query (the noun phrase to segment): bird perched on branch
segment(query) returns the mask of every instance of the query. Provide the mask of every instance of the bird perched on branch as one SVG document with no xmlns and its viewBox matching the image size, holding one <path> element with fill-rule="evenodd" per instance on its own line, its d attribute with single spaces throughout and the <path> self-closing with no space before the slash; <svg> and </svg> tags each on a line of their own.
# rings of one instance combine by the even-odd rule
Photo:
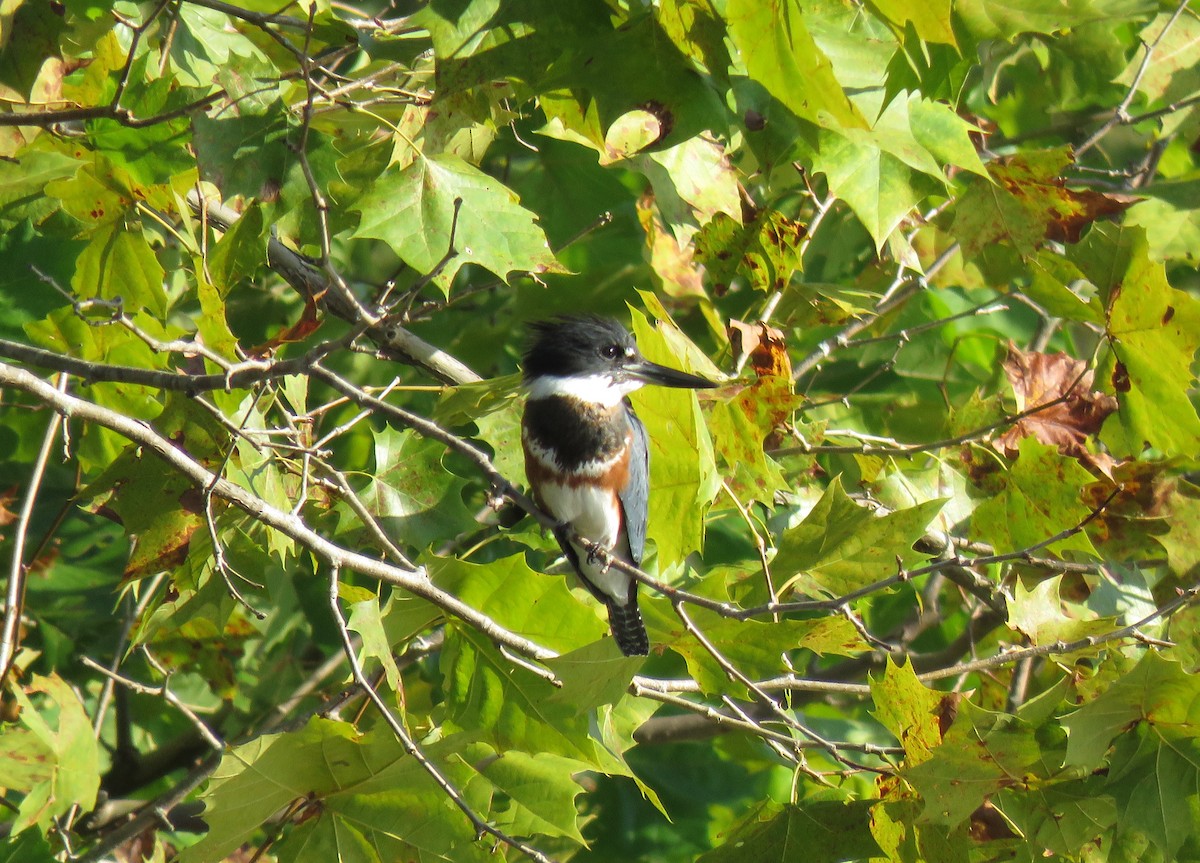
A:
<svg viewBox="0 0 1200 863">
<path fill-rule="evenodd" d="M 528 396 L 522 423 L 522 442 L 528 481 L 537 504 L 560 523 L 555 533 L 562 550 L 588 591 L 607 608 L 612 633 L 623 655 L 647 655 L 650 644 L 637 602 L 637 580 L 609 563 L 608 555 L 638 567 L 643 559 L 648 514 L 649 456 L 647 432 L 626 397 L 647 383 L 680 388 L 710 388 L 718 385 L 704 378 L 650 362 L 642 357 L 632 336 L 614 320 L 592 316 L 571 316 L 535 323 L 523 363 L 524 384 Z M 598 555 L 571 539 L 571 530 L 605 550 Z"/>
</svg>

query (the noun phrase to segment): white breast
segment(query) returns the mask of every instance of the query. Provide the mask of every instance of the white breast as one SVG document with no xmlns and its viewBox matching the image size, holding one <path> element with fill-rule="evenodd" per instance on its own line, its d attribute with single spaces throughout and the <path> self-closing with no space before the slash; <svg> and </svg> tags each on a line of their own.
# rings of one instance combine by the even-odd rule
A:
<svg viewBox="0 0 1200 863">
<path fill-rule="evenodd" d="M 545 508 L 556 518 L 569 524 L 581 535 L 601 545 L 628 562 L 630 557 L 624 532 L 620 529 L 621 513 L 616 499 L 607 491 L 588 485 L 573 488 L 567 485 L 547 484 L 538 489 Z M 623 605 L 628 599 L 630 576 L 611 566 L 606 572 L 601 561 L 589 563 L 587 551 L 575 546 L 583 574 L 593 586 Z"/>
</svg>

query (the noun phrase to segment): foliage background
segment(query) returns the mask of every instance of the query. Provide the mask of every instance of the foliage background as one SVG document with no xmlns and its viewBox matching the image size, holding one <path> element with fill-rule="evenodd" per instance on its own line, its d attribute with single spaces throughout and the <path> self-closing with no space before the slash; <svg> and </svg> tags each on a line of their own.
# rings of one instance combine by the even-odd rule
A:
<svg viewBox="0 0 1200 863">
<path fill-rule="evenodd" d="M 0 495 L 7 598 L 0 642 L 2 859 L 377 860 L 1200 860 L 1200 683 L 1195 605 L 1199 514 L 1196 391 L 1200 19 L 1186 0 L 853 2 L 784 0 L 435 0 L 429 3 L 13 0 L 0 4 Z M 629 319 L 647 356 L 726 381 L 714 394 L 645 391 L 634 400 L 655 441 L 645 614 L 655 648 L 645 662 L 619 658 L 593 602 L 552 568 L 546 521 L 520 492 L 518 362 L 524 321 L 583 309 Z"/>
</svg>

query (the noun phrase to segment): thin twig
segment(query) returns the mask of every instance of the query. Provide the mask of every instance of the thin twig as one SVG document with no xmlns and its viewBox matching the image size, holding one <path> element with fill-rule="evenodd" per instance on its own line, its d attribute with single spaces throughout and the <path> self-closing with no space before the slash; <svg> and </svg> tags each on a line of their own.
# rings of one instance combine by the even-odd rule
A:
<svg viewBox="0 0 1200 863">
<path fill-rule="evenodd" d="M 1172 14 L 1162 29 L 1150 43 L 1146 44 L 1142 59 L 1131 81 L 1123 99 L 1113 111 L 1105 123 L 1082 143 L 1075 148 L 1076 158 L 1094 146 L 1118 125 L 1128 124 L 1131 120 L 1128 109 L 1136 95 L 1138 88 L 1158 45 L 1171 29 L 1189 4 L 1191 0 L 1180 0 Z"/>
<path fill-rule="evenodd" d="M 35 463 L 13 536 L 13 545 L 5 603 L 3 622 L 0 631 L 0 689 L 4 685 L 17 652 L 24 600 L 27 566 L 23 558 L 30 522 L 53 445 L 64 417 L 56 411 L 51 413 Z M 60 374 L 57 386 L 58 392 L 65 393 L 68 376 Z"/>
<path fill-rule="evenodd" d="M 160 697 L 184 715 L 213 750 L 219 752 L 224 751 L 225 745 L 199 717 L 194 711 L 180 700 L 169 688 L 170 676 L 153 658 L 147 650 L 143 650 L 148 662 L 166 677 L 161 685 L 155 686 L 141 683 L 111 670 L 87 656 L 80 658 L 83 664 L 106 677 L 134 692 Z"/>
<path fill-rule="evenodd" d="M 409 755 L 413 757 L 422 768 L 473 825 L 477 840 L 487 834 L 511 847 L 520 851 L 539 863 L 553 863 L 550 858 L 535 848 L 503 832 L 480 817 L 467 802 L 457 788 L 425 754 L 400 722 L 389 709 L 375 689 L 366 678 L 351 641 L 345 618 L 340 608 L 338 593 L 339 581 L 337 568 L 331 566 L 329 596 L 329 603 L 353 677 Z"/>
</svg>

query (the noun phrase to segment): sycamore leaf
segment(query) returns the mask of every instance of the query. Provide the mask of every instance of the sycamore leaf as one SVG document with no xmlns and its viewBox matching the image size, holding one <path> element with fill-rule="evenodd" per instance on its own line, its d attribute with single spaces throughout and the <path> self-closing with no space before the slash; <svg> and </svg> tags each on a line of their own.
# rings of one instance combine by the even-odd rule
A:
<svg viewBox="0 0 1200 863">
<path fill-rule="evenodd" d="M 1106 454 L 1089 452 L 1086 438 L 1097 433 L 1106 418 L 1117 409 L 1117 400 L 1111 396 L 1091 390 L 1093 374 L 1084 361 L 1071 358 L 1066 353 L 1047 354 L 1035 351 L 1025 352 L 1010 342 L 1003 368 L 1016 396 L 1018 412 L 1024 412 L 1045 405 L 1049 406 L 1019 420 L 993 441 L 995 447 L 1010 458 L 1016 457 L 1020 440 L 1032 436 L 1042 443 L 1055 446 L 1061 454 L 1072 456 L 1110 476 L 1116 462 Z"/>
<path fill-rule="evenodd" d="M 1020 33 L 1053 34 L 1094 21 L 1111 19 L 1115 22 L 1137 13 L 1146 4 L 1117 2 L 1099 3 L 1089 0 L 1065 0 L 1051 8 L 1038 0 L 961 0 L 954 5 L 955 14 L 975 42 L 991 39 L 1011 40 Z"/>
<path fill-rule="evenodd" d="M 836 863 L 874 858 L 880 851 L 869 830 L 871 801 L 858 801 L 850 803 L 816 800 L 797 805 L 780 806 L 772 802 L 763 804 L 734 827 L 724 844 L 699 858 L 698 863 L 740 863 L 744 861 L 803 860 L 807 863 Z"/>
<path fill-rule="evenodd" d="M 484 608 L 494 621 L 556 651 L 569 651 L 601 638 L 608 629 L 594 600 L 578 598 L 567 588 L 574 585 L 575 576 L 543 575 L 531 570 L 519 554 L 484 565 L 479 565 L 451 559 L 435 559 L 429 563 L 430 577 L 436 585 L 476 608 Z"/>
<path fill-rule="evenodd" d="M 973 259 L 995 242 L 1004 242 L 1023 257 L 1031 257 L 1046 240 L 1073 243 L 1078 241 L 1084 228 L 1102 217 L 1122 212 L 1139 200 L 1133 196 L 1067 188 L 1060 174 L 1073 160 L 1065 148 L 1019 155 L 996 161 L 988 165 L 991 181 L 972 177 L 967 182 L 967 190 L 958 201 L 951 231 L 962 242 L 964 255 Z"/>
<path fill-rule="evenodd" d="M 1031 727 L 1016 722 L 1004 714 L 990 713 L 963 699 L 957 718 L 929 759 L 903 770 L 903 775 L 917 790 L 926 803 L 923 818 L 937 824 L 953 826 L 965 820 L 992 794 L 1017 782 L 1040 761 L 1042 751 Z"/>
<path fill-rule="evenodd" d="M 1197 736 L 1197 728 L 1200 723 L 1200 676 L 1188 673 L 1176 662 L 1166 660 L 1153 651 L 1147 651 L 1138 664 L 1100 695 L 1062 720 L 1069 735 L 1065 763 L 1091 769 L 1101 766 L 1111 742 L 1135 723 L 1147 721 L 1160 737 Z"/>
<path fill-rule="evenodd" d="M 134 232 L 111 223 L 97 231 L 77 260 L 72 286 L 79 296 L 87 298 L 96 297 L 112 300 L 120 299 L 128 313 L 145 310 L 161 320 L 166 316 L 167 300 L 163 285 L 164 271 L 141 231 Z"/>
<path fill-rule="evenodd" d="M 402 171 L 385 174 L 351 207 L 363 215 L 353 236 L 382 239 L 408 264 L 420 273 L 431 273 L 449 250 L 452 237 L 457 254 L 435 280 L 446 292 L 460 267 L 476 262 L 507 281 L 512 273 L 563 272 L 533 214 L 520 206 L 518 196 L 496 180 L 457 157 L 448 155 L 420 157 Z"/>
<path fill-rule="evenodd" d="M 280 854 L 282 859 L 296 859 L 298 849 L 311 844 L 320 859 L 450 859 L 481 862 L 490 859 L 461 810 L 448 805 L 443 791 L 386 727 L 362 736 L 348 723 L 315 718 L 298 732 L 263 736 L 228 753 L 208 783 L 205 818 L 211 828 L 204 838 L 181 854 L 185 863 L 222 859 L 251 838 L 278 812 L 294 802 L 306 801 L 285 833 L 289 845 Z M 425 756 L 463 790 L 471 804 L 486 817 L 491 808 L 492 786 L 486 782 L 467 788 L 470 779 L 479 777 L 463 760 L 479 761 L 495 754 L 459 735 L 422 745 Z M 362 856 L 367 848 L 375 855 Z"/>
<path fill-rule="evenodd" d="M 825 174 L 831 190 L 850 207 L 871 236 L 878 250 L 919 202 L 943 189 L 943 183 L 927 171 L 914 168 L 899 156 L 882 148 L 871 135 L 853 130 L 846 134 L 822 129 L 819 135 L 819 147 L 813 158 L 814 169 Z M 931 166 L 936 170 L 936 164 L 926 151 Z"/>
<path fill-rule="evenodd" d="M 1018 443 L 1018 455 L 1012 467 L 1003 477 L 1003 487 L 980 503 L 972 515 L 972 529 L 975 534 L 1003 552 L 1029 547 L 1081 523 L 1092 512 L 1081 499 L 1080 489 L 1092 482 L 1092 476 L 1074 460 L 1060 455 L 1055 447 L 1042 445 L 1035 438 L 1025 438 Z M 1058 552 L 1076 550 L 1096 555 L 1096 551 L 1084 531 L 1054 542 L 1048 549 Z"/>
<path fill-rule="evenodd" d="M 393 537 L 400 542 L 421 548 L 440 538 L 467 528 L 473 524 L 473 515 L 463 500 L 465 481 L 443 467 L 444 447 L 409 430 L 398 431 L 388 427 L 374 434 L 374 468 L 360 496 L 372 513 L 381 519 Z"/>
<path fill-rule="evenodd" d="M 736 385 L 722 389 L 722 394 L 733 392 L 732 397 L 715 402 L 708 418 L 717 453 L 730 472 L 725 481 L 740 500 L 771 501 L 775 492 L 787 486 L 779 465 L 767 455 L 766 450 L 778 445 L 781 438 L 780 430 L 802 403 L 802 397 L 794 394 L 784 332 L 763 324 L 751 325 L 735 320 L 729 323 L 730 339 L 736 353 L 749 355 L 749 365 L 757 375 L 755 381 L 747 386 Z"/>
<path fill-rule="evenodd" d="M 1111 381 L 1117 393 L 1120 423 L 1106 425 L 1104 440 L 1125 454 L 1136 455 L 1147 445 L 1158 449 L 1165 455 L 1195 456 L 1200 450 L 1200 419 L 1187 393 L 1196 384 L 1190 368 L 1200 345 L 1200 300 L 1169 285 L 1162 264 L 1149 260 L 1144 232 L 1133 228 L 1130 255 L 1124 275 L 1110 291 L 1107 310 L 1107 331 L 1115 358 Z"/>
<path fill-rule="evenodd" d="M 532 754 L 509 749 L 496 757 L 478 760 L 467 765 L 479 772 L 495 789 L 506 797 L 509 804 L 506 811 L 496 819 L 498 826 L 517 836 L 540 835 L 567 837 L 581 845 L 586 843 L 579 829 L 579 815 L 576 800 L 582 789 L 572 776 L 589 766 L 578 761 L 543 752 Z"/>
<path fill-rule="evenodd" d="M 884 673 L 881 677 L 871 676 L 870 681 L 875 717 L 892 733 L 905 749 L 905 763 L 913 767 L 927 760 L 940 743 L 954 713 L 960 696 L 953 693 L 942 693 L 929 689 L 918 680 L 911 664 L 907 662 L 898 667 L 889 656 Z"/>
<path fill-rule="evenodd" d="M 10 690 L 19 708 L 19 726 L 6 725 L 0 736 L 0 764 L 6 788 L 24 793 L 11 828 L 14 835 L 35 824 L 46 834 L 52 829 L 55 819 L 76 805 L 88 812 L 95 803 L 100 783 L 99 751 L 89 718 L 73 689 L 57 675 L 44 676 L 34 675 L 24 691 L 17 686 Z M 53 726 L 48 722 L 47 701 L 39 698 L 37 708 L 29 697 L 43 695 L 56 706 L 57 718 Z"/>
<path fill-rule="evenodd" d="M 787 287 L 793 275 L 802 269 L 801 243 L 806 233 L 805 226 L 772 210 L 764 210 L 743 226 L 724 212 L 717 213 L 701 230 L 696 239 L 696 258 L 707 270 L 711 289 L 719 295 L 728 290 L 734 278 L 743 275 L 752 287 L 765 291 L 781 291 Z"/>
<path fill-rule="evenodd" d="M 1169 494 L 1163 502 L 1169 528 L 1166 533 L 1155 537 L 1156 541 L 1165 549 L 1171 571 L 1179 576 L 1188 576 L 1195 568 L 1200 567 L 1200 492 L 1192 485 L 1182 484 Z"/>
<path fill-rule="evenodd" d="M 594 741 L 589 737 L 589 712 L 553 699 L 556 688 L 543 677 L 511 663 L 486 636 L 469 627 L 450 626 L 439 665 L 446 678 L 444 684 L 448 725 L 476 735 L 484 735 L 500 750 L 519 749 L 552 753 L 586 762 L 599 768 Z"/>
<path fill-rule="evenodd" d="M 853 501 L 844 491 L 839 477 L 835 477 L 821 498 L 801 523 L 783 534 L 772 567 L 775 572 L 788 579 L 787 585 L 779 588 L 781 596 L 787 587 L 804 596 L 839 596 L 895 574 L 898 565 L 907 566 L 922 556 L 912 547 L 941 508 L 944 500 L 930 500 L 910 508 L 880 516 Z"/>
<path fill-rule="evenodd" d="M 726 6 L 725 15 L 731 39 L 741 54 L 741 61 L 751 76 L 798 117 L 827 128 L 866 127 L 866 121 L 847 97 L 835 75 L 830 61 L 816 44 L 804 23 L 804 11 L 796 0 L 783 0 L 777 3 L 762 3 L 757 0 L 732 0 Z"/>
<path fill-rule="evenodd" d="M 720 478 L 717 472 L 712 440 L 700 410 L 696 395 L 692 391 L 658 387 L 645 389 L 635 395 L 633 401 L 639 417 L 646 426 L 650 444 L 650 513 L 647 535 L 656 544 L 660 568 L 675 564 L 703 546 L 704 509 L 719 488 Z M 668 337 L 650 325 L 643 315 L 635 311 L 633 315 L 633 331 L 643 354 L 652 361 L 667 365 L 681 366 L 668 345 Z"/>
<path fill-rule="evenodd" d="M 763 679 L 779 674 L 781 669 L 780 656 L 797 649 L 804 649 L 820 655 L 856 656 L 870 648 L 849 621 L 842 617 L 828 617 L 809 620 L 782 620 L 770 623 L 732 620 L 696 607 L 689 614 L 696 626 L 713 643 L 720 645 L 722 654 L 751 679 Z M 737 690 L 739 697 L 750 697 L 747 690 L 729 680 L 726 673 L 699 642 L 678 625 L 678 636 L 669 646 L 686 659 L 689 673 L 706 693 L 719 694 Z"/>
<path fill-rule="evenodd" d="M 1062 575 L 1041 581 L 1028 591 L 1018 579 L 1014 587 L 1012 596 L 1008 603 L 1010 627 L 1025 634 L 1034 646 L 1077 640 L 1092 635 L 1098 635 L 1113 630 L 1115 626 L 1112 620 L 1096 619 L 1091 615 L 1084 619 L 1069 615 L 1060 596 Z"/>
<path fill-rule="evenodd" d="M 952 45 L 956 44 L 953 28 L 950 0 L 936 0 L 924 3 L 911 3 L 904 0 L 873 0 L 869 5 L 898 29 L 904 29 L 905 25 L 911 24 L 917 36 L 924 41 Z"/>
</svg>

